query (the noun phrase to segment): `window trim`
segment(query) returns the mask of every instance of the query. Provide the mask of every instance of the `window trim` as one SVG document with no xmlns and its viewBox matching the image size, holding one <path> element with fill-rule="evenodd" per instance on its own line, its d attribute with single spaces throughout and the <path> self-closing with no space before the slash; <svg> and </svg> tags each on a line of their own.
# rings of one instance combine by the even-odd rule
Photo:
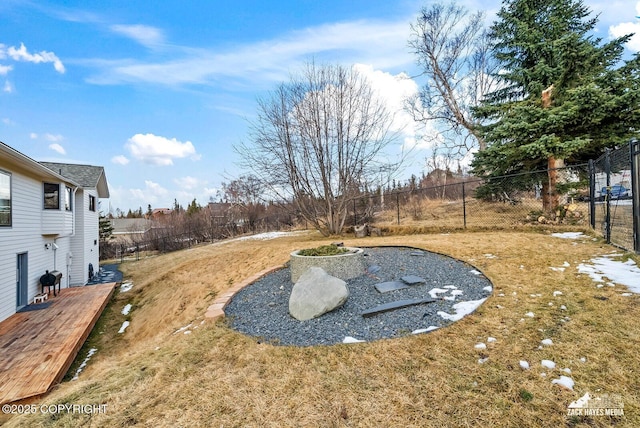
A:
<svg viewBox="0 0 640 428">
<path fill-rule="evenodd" d="M 60 184 L 56 183 L 44 182 L 43 185 L 43 209 L 48 210 L 60 210 Z M 55 202 L 56 202 L 55 206 L 51 205 L 52 206 L 47 206 L 47 198 L 46 196 L 47 192 L 47 186 L 56 186 L 58 191 L 55 191 Z"/>
<path fill-rule="evenodd" d="M 7 176 L 9 181 L 9 200 L 8 198 L 9 203 L 8 206 L 9 210 L 8 223 L 6 224 L 0 223 L 0 227 L 5 227 L 9 228 L 12 227 L 12 212 L 13 214 L 12 205 L 12 183 L 13 185 L 12 175 L 10 172 L 0 169 L 0 174 Z"/>
<path fill-rule="evenodd" d="M 73 211 L 73 190 L 70 186 L 65 186 L 65 210 L 68 211 Z"/>
</svg>

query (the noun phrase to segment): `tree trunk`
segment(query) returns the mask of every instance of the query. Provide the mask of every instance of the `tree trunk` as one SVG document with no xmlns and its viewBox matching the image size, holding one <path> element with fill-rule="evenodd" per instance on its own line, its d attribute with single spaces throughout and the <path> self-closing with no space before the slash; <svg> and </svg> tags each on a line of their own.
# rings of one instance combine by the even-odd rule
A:
<svg viewBox="0 0 640 428">
<path fill-rule="evenodd" d="M 564 167 L 564 160 L 550 156 L 548 159 L 548 179 L 544 182 L 542 187 L 543 209 L 547 215 L 552 214 L 555 209 L 560 205 L 559 199 L 559 195 L 557 191 L 558 177 L 558 169 Z"/>
</svg>

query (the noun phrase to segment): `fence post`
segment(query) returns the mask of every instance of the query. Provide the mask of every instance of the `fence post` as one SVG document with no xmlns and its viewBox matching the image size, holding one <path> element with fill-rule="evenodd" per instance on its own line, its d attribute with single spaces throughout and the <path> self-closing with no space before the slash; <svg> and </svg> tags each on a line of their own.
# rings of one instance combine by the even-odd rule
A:
<svg viewBox="0 0 640 428">
<path fill-rule="evenodd" d="M 400 211 L 399 196 L 399 192 L 397 192 L 396 195 L 397 213 L 397 224 L 400 225 Z"/>
<path fill-rule="evenodd" d="M 631 168 L 632 186 L 632 199 L 633 221 L 633 226 L 634 250 L 636 253 L 640 253 L 640 142 L 634 139 L 630 141 Z"/>
<path fill-rule="evenodd" d="M 594 160 L 590 159 L 588 164 L 589 174 L 589 204 L 590 222 L 591 228 L 595 230 L 596 226 L 596 210 L 595 206 L 596 194 L 596 178 L 595 165 Z"/>
<path fill-rule="evenodd" d="M 468 228 L 467 227 L 466 207 L 466 200 L 465 187 L 465 183 L 463 180 L 462 184 L 462 188 L 463 208 L 463 219 L 464 229 Z"/>
<path fill-rule="evenodd" d="M 610 156 L 611 149 L 607 148 L 605 150 L 605 163 L 606 185 L 605 208 L 605 236 L 607 244 L 611 244 L 611 217 L 610 208 L 611 190 L 610 175 L 611 171 Z"/>
</svg>

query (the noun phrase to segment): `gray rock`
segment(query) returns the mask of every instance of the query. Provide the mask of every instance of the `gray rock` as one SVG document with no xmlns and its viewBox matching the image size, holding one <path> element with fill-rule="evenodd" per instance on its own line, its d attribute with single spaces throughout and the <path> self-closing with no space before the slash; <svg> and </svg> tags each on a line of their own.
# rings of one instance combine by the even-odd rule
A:
<svg viewBox="0 0 640 428">
<path fill-rule="evenodd" d="M 289 301 L 289 313 L 295 318 L 301 321 L 309 320 L 318 317 L 343 305 L 349 296 L 349 292 L 345 281 L 327 274 L 322 268 L 316 267 L 312 267 L 305 271 L 300 277 L 293 287 Z"/>
<path fill-rule="evenodd" d="M 407 275 L 400 278 L 405 283 L 409 285 L 413 285 L 425 283 L 427 281 L 423 278 L 419 277 L 415 275 Z"/>
<path fill-rule="evenodd" d="M 391 282 L 386 282 L 380 283 L 375 285 L 376 290 L 381 293 L 384 293 L 397 290 L 404 289 L 410 287 L 406 283 L 398 281 L 389 281 Z"/>
</svg>

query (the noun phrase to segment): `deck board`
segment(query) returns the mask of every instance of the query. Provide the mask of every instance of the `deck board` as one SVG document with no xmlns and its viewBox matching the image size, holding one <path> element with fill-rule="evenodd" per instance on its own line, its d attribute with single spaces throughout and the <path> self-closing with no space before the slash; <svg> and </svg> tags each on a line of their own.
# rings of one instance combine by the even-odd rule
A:
<svg viewBox="0 0 640 428">
<path fill-rule="evenodd" d="M 48 392 L 54 385 L 62 380 L 107 304 L 114 290 L 115 283 L 63 289 L 56 297 L 50 297 L 51 305 L 47 308 L 29 312 L 17 313 L 0 323 L 0 404 L 22 400 L 32 397 L 40 396 Z"/>
</svg>

